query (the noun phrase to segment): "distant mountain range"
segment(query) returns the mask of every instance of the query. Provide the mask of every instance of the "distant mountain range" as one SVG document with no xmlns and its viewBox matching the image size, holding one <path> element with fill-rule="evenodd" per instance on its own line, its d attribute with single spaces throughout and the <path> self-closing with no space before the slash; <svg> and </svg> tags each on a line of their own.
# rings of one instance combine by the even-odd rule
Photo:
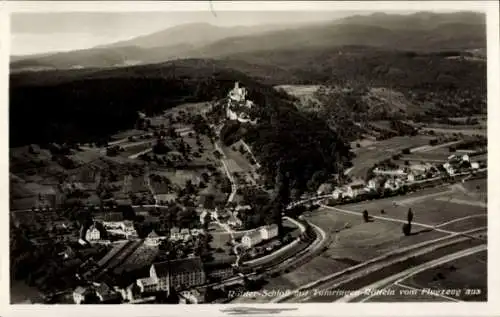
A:
<svg viewBox="0 0 500 317">
<path fill-rule="evenodd" d="M 220 27 L 202 23 L 182 25 L 144 36 L 103 46 L 76 51 L 26 56 L 12 56 L 11 61 L 12 72 L 28 70 L 67 69 L 114 67 L 158 63 L 170 60 L 186 58 L 216 58 L 233 59 L 237 57 L 243 61 L 254 52 L 270 51 L 279 53 L 283 51 L 313 51 L 324 50 L 329 51 L 336 47 L 349 46 L 363 46 L 378 47 L 387 50 L 433 51 L 481 49 L 486 48 L 486 23 L 484 14 L 470 12 L 440 13 L 421 12 L 410 15 L 402 15 L 377 13 L 366 16 L 358 15 L 332 21 L 300 26 L 284 25 L 270 25 L 250 27 Z"/>
</svg>

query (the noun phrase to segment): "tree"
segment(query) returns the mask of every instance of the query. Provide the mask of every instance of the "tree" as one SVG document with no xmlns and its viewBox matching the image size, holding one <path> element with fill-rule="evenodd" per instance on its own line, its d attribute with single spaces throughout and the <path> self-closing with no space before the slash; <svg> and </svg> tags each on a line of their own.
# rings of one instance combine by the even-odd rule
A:
<svg viewBox="0 0 500 317">
<path fill-rule="evenodd" d="M 414 216 L 411 208 L 409 208 L 407 216 L 408 223 L 410 226 L 413 219 Z"/>
<path fill-rule="evenodd" d="M 380 212 L 382 213 L 380 214 L 385 214 L 385 210 L 383 209 L 382 208 Z"/>
<path fill-rule="evenodd" d="M 365 222 L 368 222 L 369 220 L 369 215 L 367 210 L 365 209 L 363 212 L 363 218 Z"/>
</svg>

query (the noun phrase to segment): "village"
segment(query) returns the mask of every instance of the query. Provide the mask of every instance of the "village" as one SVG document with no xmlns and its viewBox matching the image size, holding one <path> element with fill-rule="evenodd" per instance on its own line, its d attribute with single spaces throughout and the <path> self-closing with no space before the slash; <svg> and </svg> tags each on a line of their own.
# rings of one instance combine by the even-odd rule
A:
<svg viewBox="0 0 500 317">
<path fill-rule="evenodd" d="M 241 140 L 236 142 L 240 146 L 225 147 L 216 141 L 211 145 L 202 141 L 202 136 L 190 128 L 178 126 L 176 131 L 153 133 L 157 140 L 147 138 L 137 146 L 137 138 L 128 136 L 124 142 L 107 146 L 107 155 L 113 158 L 122 153 L 129 143 L 136 147 L 137 154 L 125 151 L 128 160 L 141 160 L 148 166 L 142 178 L 140 167 L 123 178 L 124 189 L 114 185 L 117 175 L 106 176 L 96 170 L 85 171 L 85 177 L 102 184 L 95 187 L 111 194 L 80 207 L 82 219 L 70 221 L 71 216 L 60 210 L 62 196 L 53 189 L 38 193 L 37 205 L 25 210 L 12 211 L 13 220 L 18 230 L 24 230 L 28 239 L 42 245 L 56 238 L 52 252 L 58 255 L 29 276 L 32 285 L 53 285 L 53 289 L 44 290 L 49 301 L 82 303 L 139 303 L 156 302 L 199 303 L 223 300 L 234 286 L 246 288 L 249 281 L 241 274 L 240 266 L 278 259 L 283 250 L 289 249 L 290 257 L 300 250 L 297 244 L 306 230 L 303 224 L 292 219 L 287 220 L 289 232 L 285 237 L 279 237 L 276 223 L 250 228 L 243 221 L 247 215 L 255 213 L 255 208 L 238 197 L 240 189 L 250 185 L 262 188 L 258 171 L 259 165 L 248 145 Z M 291 203 L 290 208 L 315 200 L 323 200 L 330 206 L 402 194 L 431 185 L 437 180 L 472 174 L 486 170 L 485 162 L 472 161 L 467 153 L 449 155 L 446 162 L 441 164 L 405 162 L 400 166 L 389 159 L 375 164 L 368 172 L 365 178 L 349 176 L 349 169 L 342 175 L 332 175 L 331 181 L 321 184 L 316 191 L 302 196 L 302 200 Z M 183 186 L 171 182 L 153 162 L 161 166 L 164 162 L 159 146 L 174 147 L 168 136 L 172 136 L 183 148 L 176 153 L 178 161 L 189 160 L 189 143 L 183 138 L 194 138 L 201 151 L 194 158 L 208 155 L 207 161 L 214 165 L 198 178 L 188 179 Z M 251 118 L 251 110 L 258 106 L 246 99 L 248 91 L 237 82 L 228 94 L 225 110 L 225 119 L 253 125 L 257 121 Z M 85 191 L 80 182 L 64 183 L 61 188 L 72 196 Z M 226 189 L 219 190 L 210 179 L 226 179 Z M 128 196 L 126 188 L 141 188 Z M 56 273 L 55 268 L 61 265 L 66 273 Z M 52 227 L 43 229 L 43 223 L 50 223 Z M 211 146 L 213 150 L 211 154 L 203 154 Z M 212 124 L 216 136 L 219 127 Z M 143 121 L 149 120 L 143 114 L 139 115 Z M 170 165 L 176 161 L 170 156 Z M 210 194 L 201 194 L 211 188 Z M 244 164 L 250 167 L 242 170 Z"/>
</svg>

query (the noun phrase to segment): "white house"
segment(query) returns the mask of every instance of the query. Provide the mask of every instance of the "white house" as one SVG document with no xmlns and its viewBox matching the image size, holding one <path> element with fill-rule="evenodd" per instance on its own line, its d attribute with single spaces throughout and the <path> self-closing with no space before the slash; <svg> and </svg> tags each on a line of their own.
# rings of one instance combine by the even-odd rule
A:
<svg viewBox="0 0 500 317">
<path fill-rule="evenodd" d="M 88 230 L 87 230 L 85 235 L 85 239 L 90 242 L 91 241 L 96 241 L 100 239 L 101 237 L 100 232 L 96 227 L 94 223 Z"/>
<path fill-rule="evenodd" d="M 375 179 L 370 179 L 367 184 L 367 187 L 365 187 L 369 190 L 377 190 L 380 186 L 380 184 L 379 180 Z"/>
<path fill-rule="evenodd" d="M 159 236 L 153 229 L 146 238 L 145 240 L 145 244 L 153 246 L 158 245 L 162 242 L 161 241 L 165 239 L 167 237 Z"/>
<path fill-rule="evenodd" d="M 407 176 L 407 181 L 410 182 L 414 182 L 415 180 L 415 175 L 413 173 L 409 173 Z"/>
<path fill-rule="evenodd" d="M 469 159 L 469 155 L 465 154 L 462 156 L 462 161 L 464 161 L 469 162 L 470 158 Z"/>
<path fill-rule="evenodd" d="M 443 168 L 446 170 L 449 175 L 453 175 L 455 174 L 455 170 L 454 169 L 451 165 L 450 163 L 445 163 L 444 165 L 443 163 Z"/>
<path fill-rule="evenodd" d="M 353 182 L 347 186 L 347 191 L 345 192 L 346 196 L 353 198 L 362 193 L 365 191 L 366 184 L 365 183 L 363 180 L 359 180 Z"/>
<path fill-rule="evenodd" d="M 479 169 L 479 163 L 477 162 L 472 162 L 471 164 L 471 168 L 474 169 Z"/>
<path fill-rule="evenodd" d="M 278 226 L 275 224 L 271 224 L 273 225 L 264 226 L 259 229 L 261 236 L 262 240 L 268 240 L 278 236 Z"/>
<path fill-rule="evenodd" d="M 246 247 L 246 248 L 250 248 L 262 242 L 262 238 L 261 233 L 259 230 L 254 230 L 244 235 L 241 240 L 242 245 Z"/>
<path fill-rule="evenodd" d="M 337 189 L 336 187 L 332 193 L 332 196 L 334 199 L 338 199 L 343 197 L 345 195 L 344 191 L 345 193 L 345 188 L 337 187 Z"/>
<path fill-rule="evenodd" d="M 80 304 L 85 300 L 86 296 L 90 294 L 90 292 L 89 288 L 80 286 L 79 286 L 74 290 L 73 295 L 73 299 L 75 303 L 76 304 Z"/>
</svg>

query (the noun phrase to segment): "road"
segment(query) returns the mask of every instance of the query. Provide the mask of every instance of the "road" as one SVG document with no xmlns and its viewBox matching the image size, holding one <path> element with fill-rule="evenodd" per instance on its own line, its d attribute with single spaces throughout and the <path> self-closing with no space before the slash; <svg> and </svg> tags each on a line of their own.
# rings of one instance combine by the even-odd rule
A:
<svg viewBox="0 0 500 317">
<path fill-rule="evenodd" d="M 216 141 L 215 146 L 216 150 L 217 150 L 222 154 L 222 158 L 220 160 L 223 166 L 223 168 L 231 184 L 231 192 L 228 199 L 228 203 L 233 201 L 237 191 L 237 186 L 232 174 L 230 172 L 227 162 L 227 158 L 225 153 Z"/>
</svg>

